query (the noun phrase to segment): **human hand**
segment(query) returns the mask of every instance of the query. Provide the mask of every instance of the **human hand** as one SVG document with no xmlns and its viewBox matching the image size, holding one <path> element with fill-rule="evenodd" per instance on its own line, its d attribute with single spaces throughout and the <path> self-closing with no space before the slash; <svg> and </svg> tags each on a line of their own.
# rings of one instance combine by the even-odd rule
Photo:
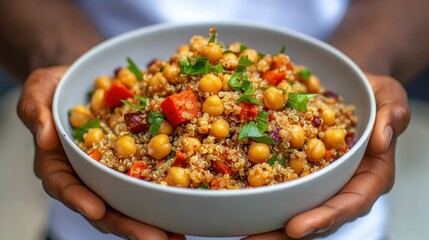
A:
<svg viewBox="0 0 429 240">
<path fill-rule="evenodd" d="M 184 236 L 167 233 L 161 230 L 127 217 L 106 205 L 103 200 L 85 186 L 80 180 L 71 166 L 60 143 L 55 127 L 51 111 L 52 101 L 55 89 L 60 79 L 68 68 L 64 66 L 36 70 L 28 78 L 23 88 L 18 106 L 18 113 L 21 119 L 33 134 L 35 143 L 35 150 L 34 169 L 35 173 L 41 180 L 45 191 L 53 198 L 63 203 L 70 209 L 83 215 L 95 228 L 104 233 L 111 233 L 129 239 L 184 239 Z"/>
<path fill-rule="evenodd" d="M 395 171 L 395 153 L 396 139 L 406 128 L 409 122 L 410 114 L 406 92 L 398 81 L 389 77 L 366 74 L 376 97 L 377 114 L 374 128 L 365 154 L 357 170 L 349 182 L 343 188 L 339 193 L 318 207 L 297 215 L 288 222 L 285 228 L 278 231 L 247 237 L 248 240 L 276 239 L 303 238 L 312 238 L 324 236 L 333 233 L 342 225 L 368 213 L 375 202 L 380 196 L 390 191 L 393 186 Z"/>
</svg>

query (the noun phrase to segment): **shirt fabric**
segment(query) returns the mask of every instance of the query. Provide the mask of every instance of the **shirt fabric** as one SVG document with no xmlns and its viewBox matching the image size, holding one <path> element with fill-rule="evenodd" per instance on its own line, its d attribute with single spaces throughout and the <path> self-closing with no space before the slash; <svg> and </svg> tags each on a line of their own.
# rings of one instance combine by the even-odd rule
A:
<svg viewBox="0 0 429 240">
<path fill-rule="evenodd" d="M 174 22 L 189 22 L 201 20 L 225 20 L 256 21 L 291 29 L 326 41 L 338 25 L 345 13 L 349 4 L 347 0 L 224 0 L 211 1 L 205 0 L 159 0 L 155 1 L 135 0 L 98 0 L 94 1 L 82 0 L 75 1 L 107 38 L 139 28 L 157 23 Z M 58 202 L 52 201 L 51 205 L 49 230 L 55 240 L 74 240 L 78 239 L 85 240 L 115 240 L 120 238 L 115 236 L 103 234 L 94 229 L 82 216 L 68 209 Z M 373 207 L 372 211 L 367 215 L 343 226 L 335 233 L 323 239 L 375 239 L 382 239 L 386 230 L 387 214 L 386 200 L 382 197 Z M 229 240 L 240 239 L 236 237 L 228 238 L 209 238 L 186 236 L 192 240 L 219 239 Z"/>
</svg>

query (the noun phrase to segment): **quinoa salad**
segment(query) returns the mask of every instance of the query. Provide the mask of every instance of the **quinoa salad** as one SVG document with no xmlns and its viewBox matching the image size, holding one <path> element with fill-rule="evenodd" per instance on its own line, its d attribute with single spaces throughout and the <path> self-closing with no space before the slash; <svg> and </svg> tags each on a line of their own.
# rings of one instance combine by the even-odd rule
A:
<svg viewBox="0 0 429 240">
<path fill-rule="evenodd" d="M 263 53 L 242 42 L 223 43 L 220 39 L 215 28 L 209 28 L 207 36 L 190 36 L 189 42 L 182 45 L 167 59 L 155 59 L 143 67 L 125 56 L 123 66 L 112 70 L 111 74 L 101 75 L 94 79 L 94 86 L 88 95 L 88 101 L 69 109 L 69 118 L 75 143 L 88 155 L 101 164 L 135 178 L 163 185 L 202 189 L 244 189 L 283 183 L 306 176 L 325 167 L 346 153 L 354 144 L 353 138 L 357 121 L 354 105 L 345 104 L 342 97 L 324 87 L 322 81 L 308 68 L 292 61 L 284 46 L 279 46 L 278 53 Z"/>
</svg>

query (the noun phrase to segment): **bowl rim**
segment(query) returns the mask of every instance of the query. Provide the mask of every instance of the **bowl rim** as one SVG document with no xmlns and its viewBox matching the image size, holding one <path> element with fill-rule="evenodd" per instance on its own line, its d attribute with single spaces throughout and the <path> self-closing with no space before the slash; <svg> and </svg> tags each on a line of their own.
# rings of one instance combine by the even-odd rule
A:
<svg viewBox="0 0 429 240">
<path fill-rule="evenodd" d="M 329 44 L 308 35 L 287 28 L 259 22 L 245 21 L 200 21 L 196 22 L 175 22 L 161 23 L 136 29 L 116 36 L 103 41 L 87 51 L 76 60 L 68 69 L 59 82 L 54 94 L 52 109 L 54 121 L 58 134 L 63 137 L 67 144 L 87 162 L 107 174 L 126 182 L 156 191 L 167 192 L 174 194 L 213 197 L 223 197 L 244 196 L 279 191 L 295 187 L 304 183 L 309 182 L 333 170 L 335 166 L 343 163 L 352 155 L 369 139 L 375 122 L 376 108 L 375 97 L 369 82 L 362 70 L 349 58 L 344 54 Z M 325 50 L 334 55 L 349 66 L 362 81 L 367 94 L 369 98 L 370 110 L 368 118 L 368 122 L 359 138 L 351 149 L 341 157 L 327 166 L 304 177 L 287 182 L 272 185 L 246 189 L 214 190 L 182 188 L 171 186 L 166 186 L 134 178 L 118 171 L 110 168 L 94 160 L 82 151 L 69 136 L 62 125 L 59 113 L 59 104 L 60 94 L 63 90 L 66 81 L 74 70 L 80 66 L 82 62 L 106 48 L 109 48 L 127 39 L 137 38 L 143 35 L 179 28 L 187 28 L 197 26 L 209 26 L 242 27 L 272 31 L 307 42 Z"/>
</svg>

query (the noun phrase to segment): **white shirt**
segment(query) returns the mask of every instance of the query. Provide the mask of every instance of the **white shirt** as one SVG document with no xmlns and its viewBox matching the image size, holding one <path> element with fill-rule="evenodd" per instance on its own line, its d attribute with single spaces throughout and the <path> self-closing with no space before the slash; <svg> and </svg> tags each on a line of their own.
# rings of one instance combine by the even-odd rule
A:
<svg viewBox="0 0 429 240">
<path fill-rule="evenodd" d="M 171 22 L 185 22 L 203 20 L 242 20 L 258 21 L 295 30 L 326 41 L 340 22 L 348 7 L 348 0 L 218 0 L 214 1 L 202 0 L 158 0 L 154 1 L 138 0 L 74 0 L 82 9 L 107 38 L 138 28 L 158 23 Z M 100 239 L 107 240 L 115 240 L 120 238 L 110 235 L 101 234 L 79 215 L 66 208 L 58 202 L 53 202 L 51 207 L 50 224 L 49 228 L 53 238 L 59 240 L 96 240 Z M 373 240 L 382 239 L 386 230 L 387 214 L 387 209 L 384 198 L 380 198 L 368 215 L 342 227 L 334 234 L 324 239 L 361 239 Z M 213 238 L 192 237 L 188 236 L 187 239 L 200 240 Z M 235 238 L 221 238 L 223 239 L 239 239 Z"/>
</svg>

